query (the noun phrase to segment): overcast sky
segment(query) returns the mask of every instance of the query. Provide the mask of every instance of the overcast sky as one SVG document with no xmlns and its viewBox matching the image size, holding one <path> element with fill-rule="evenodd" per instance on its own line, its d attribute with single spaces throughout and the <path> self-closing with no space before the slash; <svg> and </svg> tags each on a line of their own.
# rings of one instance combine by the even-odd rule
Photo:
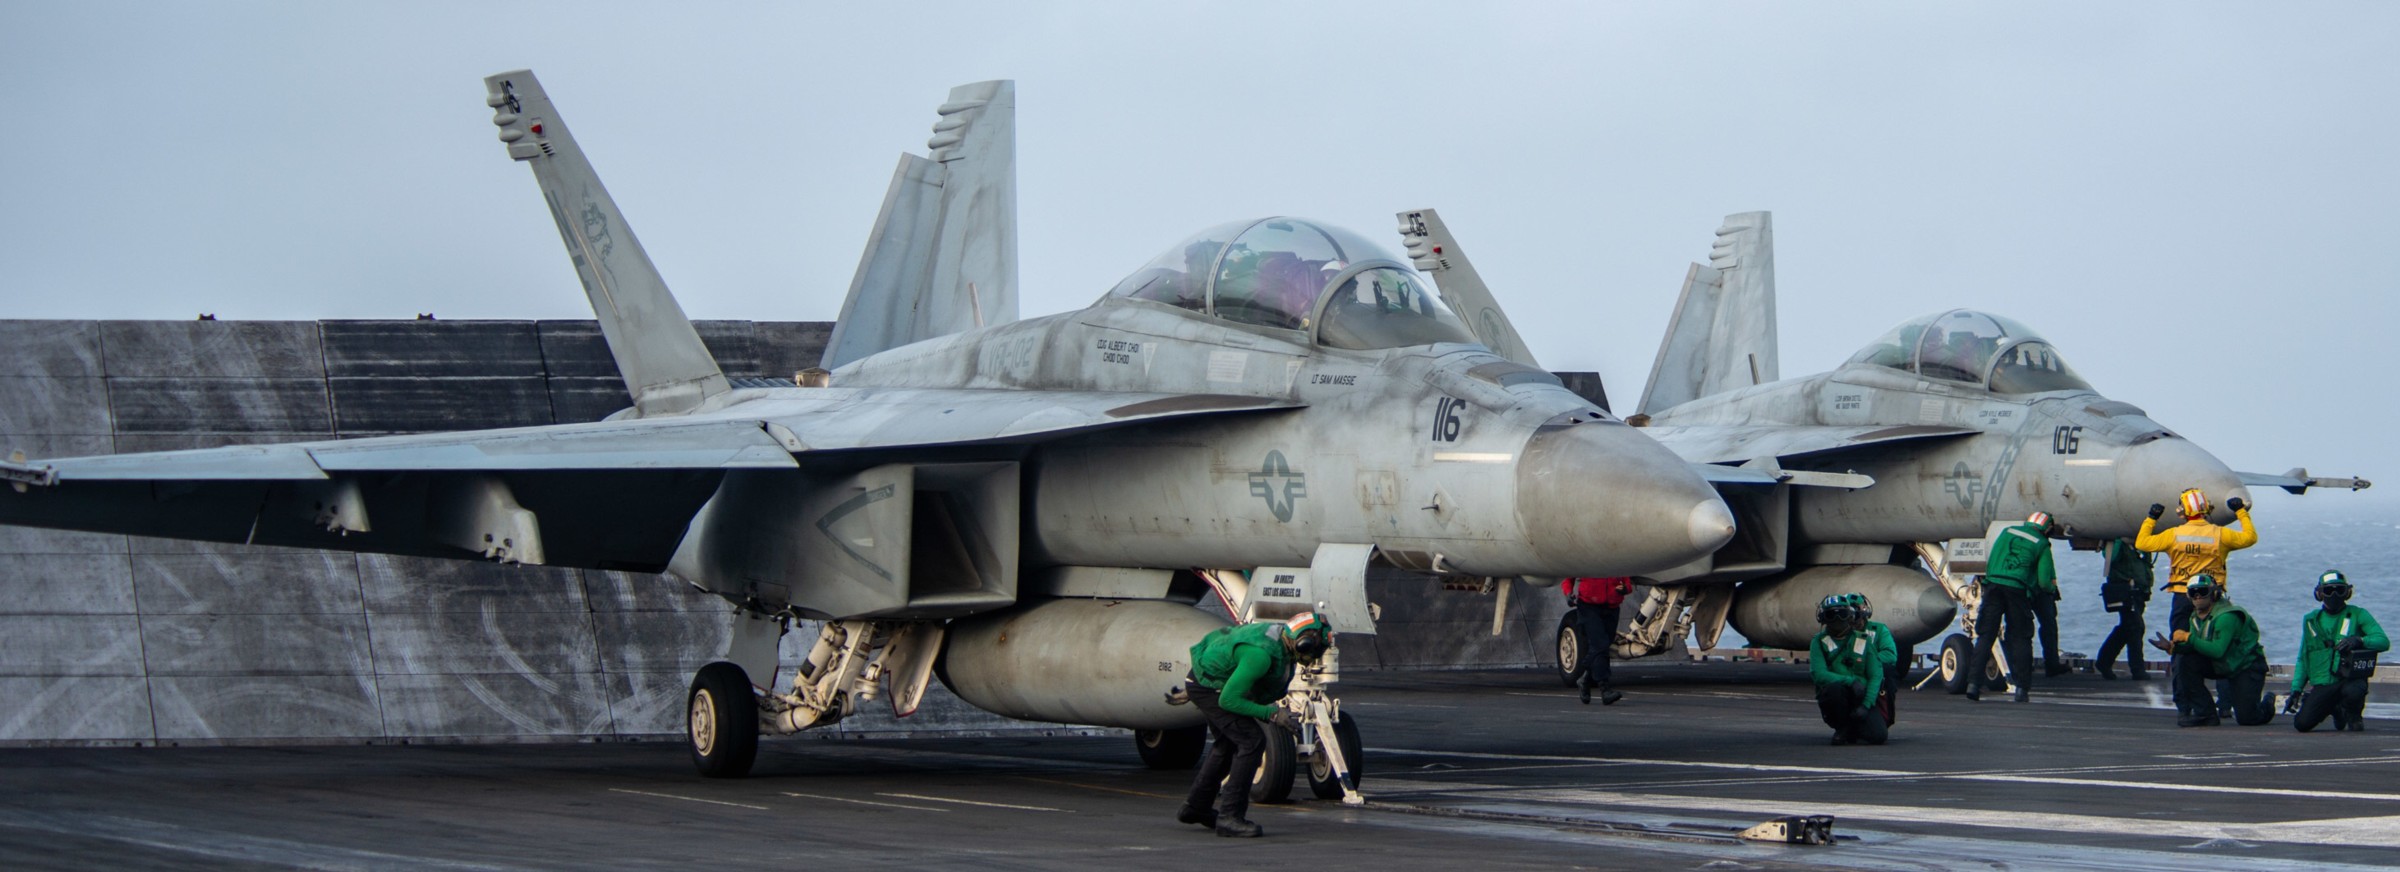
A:
<svg viewBox="0 0 2400 872">
<path fill-rule="evenodd" d="M 686 309 L 695 318 L 832 319 L 900 150 L 920 152 L 949 86 L 993 77 L 1017 80 L 1023 314 L 1080 308 L 1167 245 L 1221 220 L 1278 213 L 1315 217 L 1390 239 L 1394 211 L 1439 207 L 1545 366 L 1602 371 L 1620 411 L 1635 404 L 1684 272 L 1726 213 L 1774 211 L 1784 376 L 1825 371 L 1902 319 L 1951 307 L 1989 308 L 2043 331 L 2104 394 L 2140 405 L 2239 468 L 2392 478 L 2395 203 L 2400 4 L 1402 4 L 778 4 L 667 11 L 662 4 L 13 2 L 0 15 L 0 318 L 101 318 L 576 318 L 590 315 L 530 176 L 494 139 L 480 77 L 523 66 L 538 72 Z"/>
</svg>

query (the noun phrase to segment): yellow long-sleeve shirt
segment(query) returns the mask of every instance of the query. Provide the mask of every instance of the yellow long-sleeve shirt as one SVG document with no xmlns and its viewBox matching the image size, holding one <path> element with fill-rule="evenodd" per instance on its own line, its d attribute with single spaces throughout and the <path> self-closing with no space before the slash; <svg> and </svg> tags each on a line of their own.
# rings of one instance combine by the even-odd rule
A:
<svg viewBox="0 0 2400 872">
<path fill-rule="evenodd" d="M 2191 519 L 2176 527 L 2154 532 L 2155 519 L 2144 519 L 2135 540 L 2135 547 L 2140 551 L 2168 553 L 2171 564 L 2168 591 L 2183 593 L 2186 582 L 2193 576 L 2206 573 L 2224 584 L 2228 581 L 2226 573 L 2226 557 L 2232 551 L 2250 547 L 2258 541 L 2254 524 L 2246 508 L 2236 511 L 2236 526 L 2219 526 L 2204 519 Z"/>
</svg>

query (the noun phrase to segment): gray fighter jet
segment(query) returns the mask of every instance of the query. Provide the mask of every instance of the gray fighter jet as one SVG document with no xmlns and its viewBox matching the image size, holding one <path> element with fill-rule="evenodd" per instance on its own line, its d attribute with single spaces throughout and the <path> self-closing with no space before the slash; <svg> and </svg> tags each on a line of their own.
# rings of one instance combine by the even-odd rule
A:
<svg viewBox="0 0 2400 872">
<path fill-rule="evenodd" d="M 1691 462 L 1776 472 L 1787 480 L 1769 487 L 1729 485 L 1722 490 L 1740 522 L 1734 542 L 1693 564 L 1644 575 L 1655 587 L 1618 643 L 1625 654 L 1650 653 L 1697 627 L 1702 644 L 1712 646 L 1728 619 L 1753 644 L 1803 648 L 1815 630 L 1814 607 L 1828 593 L 1865 592 L 1902 645 L 1922 643 L 1950 625 L 1960 603 L 1973 605 L 1974 588 L 1949 575 L 1945 542 L 1982 540 L 1995 521 L 2021 519 L 2036 510 L 2048 512 L 2079 545 L 2133 536 L 2151 503 L 2172 504 L 2183 488 L 2201 487 L 2216 505 L 2213 521 L 2231 522 L 2230 498 L 2250 499 L 2249 486 L 2275 486 L 2298 494 L 2312 487 L 2365 488 L 2365 480 L 2310 477 L 2304 469 L 2276 475 L 2237 472 L 2131 404 L 2099 395 L 2044 338 L 2013 320 L 1970 310 L 1949 310 L 1909 320 L 1881 336 L 1832 372 L 1785 380 L 1779 377 L 1770 214 L 1756 211 L 1727 217 L 1706 264 L 1692 265 L 1633 423 Z M 1402 236 L 1446 293 L 1459 288 L 1480 300 L 1480 285 L 1441 223 L 1403 215 Z M 1453 299 L 1494 348 L 1523 348 L 1496 309 Z M 1849 487 L 1794 487 L 1830 475 L 1864 476 Z M 1572 664 L 1573 628 L 1561 625 L 1561 669 Z M 1946 668 L 1967 640 L 1955 635 L 1944 643 Z"/>
<path fill-rule="evenodd" d="M 1012 84 L 990 81 L 953 90 L 924 157 L 903 156 L 822 368 L 774 386 L 732 384 L 717 368 L 533 75 L 521 70 L 487 78 L 488 102 L 509 156 L 531 165 L 634 402 L 600 423 L 0 464 L 0 523 L 195 539 L 669 573 L 733 603 L 732 651 L 698 673 L 688 694 L 693 760 L 709 776 L 745 774 L 760 737 L 831 723 L 880 694 L 906 715 L 936 674 L 964 701 L 1012 717 L 1136 729 L 1153 765 L 1189 765 L 1199 752 L 1198 713 L 1161 698 L 1187 671 L 1187 647 L 1222 620 L 1191 606 L 1212 586 L 1243 619 L 1324 609 L 1342 632 L 1374 631 L 1363 583 L 1370 563 L 1453 577 L 1624 575 L 1690 564 L 1733 536 L 1733 516 L 1693 466 L 1537 370 L 1489 352 L 1409 265 L 1352 232 L 1290 217 L 1225 223 L 1171 246 L 1082 311 L 1016 320 Z M 798 618 L 822 622 L 798 675 L 776 676 L 778 638 Z M 1319 696 L 1306 713 L 1355 748 L 1355 726 Z M 1326 741 L 1311 787 L 1347 767 Z M 1290 789 L 1293 736 L 1282 736 L 1281 780 Z"/>
</svg>

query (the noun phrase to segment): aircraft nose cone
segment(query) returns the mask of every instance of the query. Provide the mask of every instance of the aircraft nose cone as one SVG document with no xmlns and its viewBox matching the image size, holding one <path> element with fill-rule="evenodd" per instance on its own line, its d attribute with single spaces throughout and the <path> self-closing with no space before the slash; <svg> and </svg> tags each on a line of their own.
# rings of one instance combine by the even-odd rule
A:
<svg viewBox="0 0 2400 872">
<path fill-rule="evenodd" d="M 1593 422 L 1543 428 L 1528 440 L 1517 471 L 1517 515 L 1543 574 L 1570 576 L 1625 576 L 1646 574 L 1697 561 L 1725 543 L 1733 534 L 1733 516 L 1716 494 L 1682 459 L 1634 428 L 1612 423 Z"/>
<path fill-rule="evenodd" d="M 1692 547 L 1703 553 L 1712 553 L 1732 539 L 1735 531 L 1734 519 L 1728 507 L 1719 499 L 1712 499 L 1692 507 L 1687 520 L 1687 530 Z"/>
<path fill-rule="evenodd" d="M 2178 524 L 2177 496 L 2186 488 L 2201 488 L 2213 506 L 2210 521 L 2229 524 L 2234 517 L 2226 502 L 2237 497 L 2248 503 L 2251 494 L 2231 469 L 2201 447 L 2180 438 L 2164 438 L 2129 448 L 2117 466 L 2118 490 L 2130 517 L 2138 519 L 2151 503 L 2167 506 L 2167 514 L 2162 517 L 2161 525 Z"/>
</svg>

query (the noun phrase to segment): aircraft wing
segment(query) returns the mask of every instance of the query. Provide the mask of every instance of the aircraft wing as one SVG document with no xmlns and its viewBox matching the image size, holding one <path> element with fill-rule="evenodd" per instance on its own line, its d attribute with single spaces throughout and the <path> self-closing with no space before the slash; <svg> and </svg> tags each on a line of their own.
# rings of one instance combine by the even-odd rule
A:
<svg viewBox="0 0 2400 872">
<path fill-rule="evenodd" d="M 1928 425 L 1878 426 L 1699 425 L 1681 426 L 1653 425 L 1643 430 L 1686 460 L 1698 464 L 1745 464 L 1764 459 L 1781 460 L 1820 455 L 1870 446 L 1916 441 L 1958 438 L 1982 432 L 1972 428 Z"/>
<path fill-rule="evenodd" d="M 1288 401 L 1208 394 L 793 388 L 688 416 L 462 432 L 0 463 L 0 524 L 180 538 L 459 558 L 475 553 L 505 562 L 654 571 L 665 565 L 691 518 L 731 469 L 797 469 L 803 457 L 882 450 L 1027 444 L 1081 432 L 1171 418 L 1298 408 Z"/>
<path fill-rule="evenodd" d="M 2303 468 L 2296 468 L 2279 475 L 2248 472 L 2235 472 L 2242 485 L 2256 487 L 2277 487 L 2295 495 L 2304 494 L 2309 488 L 2333 488 L 2354 490 L 2362 490 L 2371 486 L 2371 481 L 2355 478 L 2314 477 Z"/>
</svg>

